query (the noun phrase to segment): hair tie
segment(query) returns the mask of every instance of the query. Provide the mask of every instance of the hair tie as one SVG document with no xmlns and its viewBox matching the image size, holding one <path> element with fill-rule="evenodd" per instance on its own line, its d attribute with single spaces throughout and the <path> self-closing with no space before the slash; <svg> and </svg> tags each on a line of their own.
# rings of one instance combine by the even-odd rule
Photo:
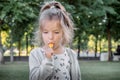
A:
<svg viewBox="0 0 120 80">
<path fill-rule="evenodd" d="M 50 8 L 51 9 L 56 7 L 54 6 L 53 4 Z"/>
</svg>

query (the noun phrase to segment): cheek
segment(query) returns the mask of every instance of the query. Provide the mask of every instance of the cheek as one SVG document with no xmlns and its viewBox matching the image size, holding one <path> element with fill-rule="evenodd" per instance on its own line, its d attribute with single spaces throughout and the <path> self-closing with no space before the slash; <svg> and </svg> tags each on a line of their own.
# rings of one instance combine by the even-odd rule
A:
<svg viewBox="0 0 120 80">
<path fill-rule="evenodd" d="M 57 37 L 57 41 L 61 43 L 63 41 L 63 37 L 62 34 Z"/>
<path fill-rule="evenodd" d="M 48 42 L 47 41 L 47 37 L 43 34 L 42 33 L 42 38 L 44 43 Z"/>
</svg>

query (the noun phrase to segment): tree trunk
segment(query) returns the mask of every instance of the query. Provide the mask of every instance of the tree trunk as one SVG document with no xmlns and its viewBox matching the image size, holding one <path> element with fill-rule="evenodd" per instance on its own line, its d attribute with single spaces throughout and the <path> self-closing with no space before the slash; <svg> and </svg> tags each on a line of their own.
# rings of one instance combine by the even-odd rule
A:
<svg viewBox="0 0 120 80">
<path fill-rule="evenodd" d="M 0 64 L 5 64 L 3 53 L 4 53 L 2 43 L 1 30 L 1 25 L 0 27 Z"/>
<path fill-rule="evenodd" d="M 26 56 L 28 56 L 28 35 L 26 35 Z"/>
<path fill-rule="evenodd" d="M 101 40 L 99 40 L 99 44 L 100 50 L 100 57 L 101 55 Z"/>
<path fill-rule="evenodd" d="M 77 56 L 79 59 L 80 55 L 80 36 L 78 39 L 78 56 Z"/>
<path fill-rule="evenodd" d="M 10 62 L 14 63 L 12 62 L 14 62 L 14 58 L 13 47 L 11 45 L 10 52 Z"/>
<path fill-rule="evenodd" d="M 95 44 L 95 57 L 97 57 L 97 46 L 98 48 L 97 44 L 98 42 L 98 37 L 96 35 Z"/>
<path fill-rule="evenodd" d="M 0 49 L 0 64 L 5 64 L 3 53 L 3 51 L 4 50 Z"/>
<path fill-rule="evenodd" d="M 3 58 L 2 60 L 3 57 L 1 51 L 0 52 L 0 64 L 2 64 Z"/>
<path fill-rule="evenodd" d="M 21 54 L 20 56 L 21 50 L 21 41 L 19 39 L 18 43 L 18 47 L 19 53 L 19 61 L 20 59 Z"/>
<path fill-rule="evenodd" d="M 14 62 L 14 56 L 13 49 L 13 45 L 12 34 L 10 33 L 11 40 L 10 45 L 10 62 L 14 63 L 12 62 Z"/>
<path fill-rule="evenodd" d="M 111 31 L 110 33 L 111 25 L 110 14 L 107 13 L 108 18 L 108 22 L 106 28 L 107 26 L 107 32 L 108 44 L 108 61 L 111 61 L 112 54 L 111 56 L 112 53 L 111 50 Z"/>
<path fill-rule="evenodd" d="M 111 61 L 111 53 L 112 55 L 111 48 L 111 39 L 110 28 L 107 28 L 107 32 L 108 40 L 108 60 Z"/>
</svg>

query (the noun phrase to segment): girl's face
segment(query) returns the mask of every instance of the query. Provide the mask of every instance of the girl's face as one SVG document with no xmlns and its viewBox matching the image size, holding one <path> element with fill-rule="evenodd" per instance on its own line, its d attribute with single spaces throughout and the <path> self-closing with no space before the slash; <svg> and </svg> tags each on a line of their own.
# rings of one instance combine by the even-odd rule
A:
<svg viewBox="0 0 120 80">
<path fill-rule="evenodd" d="M 63 34 L 62 27 L 60 26 L 60 22 L 57 20 L 50 20 L 52 21 L 48 20 L 44 20 L 42 23 L 42 32 L 41 30 L 42 34 L 42 38 L 44 43 L 47 48 L 49 43 L 53 43 L 54 45 L 53 49 L 55 49 L 61 47 Z"/>
</svg>

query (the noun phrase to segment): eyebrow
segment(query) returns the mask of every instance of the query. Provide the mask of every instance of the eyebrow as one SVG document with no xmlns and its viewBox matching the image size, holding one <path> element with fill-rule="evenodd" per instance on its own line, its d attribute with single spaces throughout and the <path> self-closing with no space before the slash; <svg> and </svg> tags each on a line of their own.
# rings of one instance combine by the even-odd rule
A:
<svg viewBox="0 0 120 80">
<path fill-rule="evenodd" d="M 58 28 L 54 28 L 56 29 L 53 29 L 53 31 L 60 31 L 62 29 Z M 47 28 L 43 28 L 42 26 L 42 30 L 50 30 Z"/>
</svg>

